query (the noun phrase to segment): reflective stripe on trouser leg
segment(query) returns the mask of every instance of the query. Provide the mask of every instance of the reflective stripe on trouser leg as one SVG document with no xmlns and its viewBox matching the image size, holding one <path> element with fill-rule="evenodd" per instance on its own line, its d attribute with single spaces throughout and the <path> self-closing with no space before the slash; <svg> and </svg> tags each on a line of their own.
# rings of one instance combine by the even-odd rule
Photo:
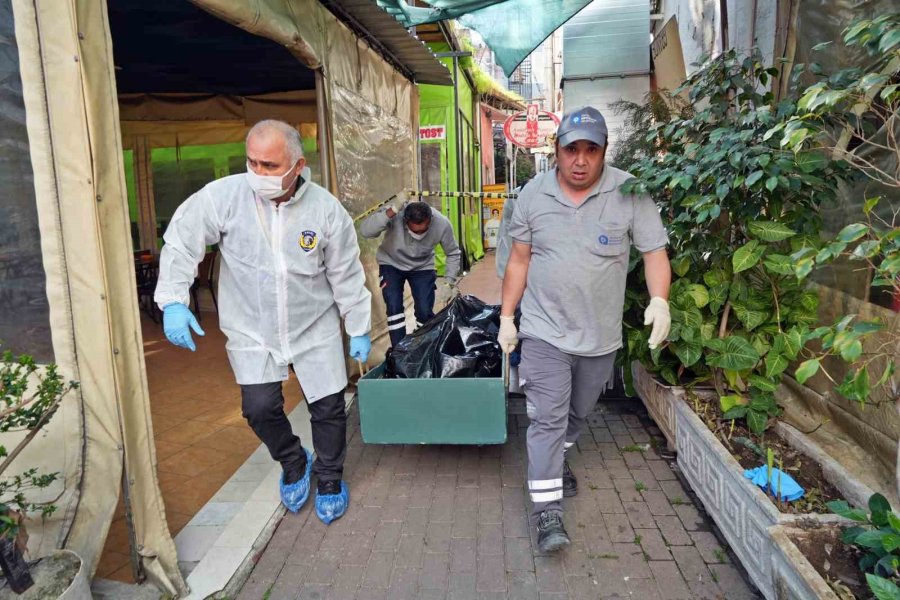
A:
<svg viewBox="0 0 900 600">
<path fill-rule="evenodd" d="M 534 502 L 549 502 L 561 500 L 563 496 L 562 485 L 562 478 L 543 480 L 529 480 L 528 483 L 530 499 Z"/>
<path fill-rule="evenodd" d="M 520 375 L 525 381 L 525 391 L 530 423 L 527 431 L 526 442 L 528 454 L 528 487 L 533 506 L 532 516 L 536 517 L 545 510 L 562 511 L 562 479 L 565 437 L 568 419 L 572 379 L 572 357 L 543 341 L 525 338 L 522 344 L 522 361 L 520 365 Z"/>
<path fill-rule="evenodd" d="M 406 335 L 406 329 L 405 314 L 390 315 L 387 320 L 387 328 L 391 341 L 391 346 L 396 346 Z"/>
<path fill-rule="evenodd" d="M 382 279 L 382 294 L 385 304 L 388 317 L 388 332 L 390 336 L 392 346 L 396 346 L 406 335 L 405 324 L 405 310 L 403 300 L 403 291 L 405 283 L 405 273 L 389 265 L 379 265 L 379 272 Z"/>
<path fill-rule="evenodd" d="M 613 376 L 616 351 L 605 355 L 594 357 L 574 357 L 572 380 L 572 392 L 570 404 L 566 437 L 566 447 L 573 445 L 585 428 L 587 418 L 595 407 L 601 394 L 607 387 Z"/>
</svg>

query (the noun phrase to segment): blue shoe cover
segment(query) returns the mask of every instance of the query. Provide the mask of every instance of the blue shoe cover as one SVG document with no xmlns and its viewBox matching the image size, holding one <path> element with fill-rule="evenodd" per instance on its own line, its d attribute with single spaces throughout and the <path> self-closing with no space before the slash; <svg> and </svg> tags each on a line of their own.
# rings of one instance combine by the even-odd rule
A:
<svg viewBox="0 0 900 600">
<path fill-rule="evenodd" d="M 341 480 L 341 492 L 337 494 L 320 495 L 317 489 L 315 504 L 316 513 L 320 520 L 327 525 L 344 515 L 349 505 L 349 491 L 345 482 Z"/>
<path fill-rule="evenodd" d="M 309 495 L 310 482 L 310 478 L 313 460 L 312 454 L 308 450 L 304 449 L 307 460 L 304 476 L 296 482 L 291 484 L 285 484 L 283 472 L 280 481 L 280 493 L 281 501 L 289 511 L 296 513 L 300 510 L 307 500 Z"/>
</svg>

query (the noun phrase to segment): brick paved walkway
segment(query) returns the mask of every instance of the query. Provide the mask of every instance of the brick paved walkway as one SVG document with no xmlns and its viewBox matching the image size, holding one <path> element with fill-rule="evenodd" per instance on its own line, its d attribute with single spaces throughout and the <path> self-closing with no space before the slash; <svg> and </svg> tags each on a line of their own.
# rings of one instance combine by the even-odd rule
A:
<svg viewBox="0 0 900 600">
<path fill-rule="evenodd" d="M 345 517 L 326 528 L 306 506 L 299 514 L 285 516 L 240 593 L 239 599 L 495 599 L 720 599 L 757 599 L 710 531 L 708 518 L 697 510 L 667 462 L 656 450 L 662 440 L 638 401 L 601 402 L 590 419 L 591 432 L 585 432 L 570 460 L 579 481 L 579 496 L 565 500 L 565 523 L 574 544 L 558 554 L 540 555 L 532 529 L 527 526 L 528 507 L 524 487 L 526 416 L 521 398 L 510 400 L 509 442 L 501 446 L 374 446 L 361 443 L 356 409 L 352 409 L 345 477 L 351 489 L 351 508 Z"/>
</svg>

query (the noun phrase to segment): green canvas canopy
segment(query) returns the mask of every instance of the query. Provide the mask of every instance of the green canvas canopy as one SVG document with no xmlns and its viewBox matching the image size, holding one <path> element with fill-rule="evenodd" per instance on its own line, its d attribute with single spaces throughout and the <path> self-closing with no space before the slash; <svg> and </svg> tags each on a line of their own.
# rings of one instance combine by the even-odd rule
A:
<svg viewBox="0 0 900 600">
<path fill-rule="evenodd" d="M 509 76 L 524 59 L 552 33 L 587 5 L 591 0 L 434 0 L 429 7 L 412 6 L 404 0 L 376 0 L 379 6 L 392 15 L 407 28 L 448 19 L 457 19 L 461 24 L 478 32 L 493 51 L 505 74 Z"/>
</svg>

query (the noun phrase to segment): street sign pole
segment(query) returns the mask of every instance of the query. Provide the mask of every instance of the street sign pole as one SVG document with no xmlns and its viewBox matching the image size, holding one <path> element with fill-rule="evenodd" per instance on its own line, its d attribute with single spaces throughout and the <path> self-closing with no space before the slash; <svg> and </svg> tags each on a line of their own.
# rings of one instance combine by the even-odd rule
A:
<svg viewBox="0 0 900 600">
<path fill-rule="evenodd" d="M 456 156 L 457 160 L 456 170 L 457 190 L 463 191 L 463 183 L 462 170 L 463 166 L 462 153 L 462 146 L 461 123 L 459 107 L 459 58 L 472 56 L 472 52 L 453 51 L 436 53 L 435 57 L 442 58 L 449 57 L 453 59 L 454 104 Z M 459 244 L 463 252 L 463 269 L 467 269 L 469 261 L 463 233 L 463 220 L 462 201 L 457 200 L 457 219 L 459 235 Z"/>
</svg>

